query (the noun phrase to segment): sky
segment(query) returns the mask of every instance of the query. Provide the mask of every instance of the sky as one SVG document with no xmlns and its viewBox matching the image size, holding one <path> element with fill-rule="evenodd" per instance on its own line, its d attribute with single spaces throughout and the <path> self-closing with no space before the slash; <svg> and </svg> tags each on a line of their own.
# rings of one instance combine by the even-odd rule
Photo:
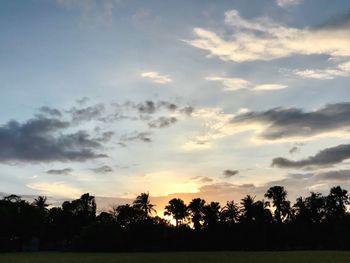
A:
<svg viewBox="0 0 350 263">
<path fill-rule="evenodd" d="M 140 192 L 149 192 L 159 212 L 172 197 L 181 197 L 187 202 L 196 196 L 223 203 L 230 200 L 238 202 L 246 193 L 260 198 L 271 185 L 284 185 L 292 202 L 298 195 L 306 195 L 311 191 L 327 193 L 332 186 L 339 185 L 350 191 L 350 78 L 350 0 L 230 0 L 225 1 L 199 0 L 183 1 L 137 0 L 1 0 L 0 5 L 0 193 L 30 196 L 45 195 L 56 200 L 77 198 L 86 191 L 96 196 L 101 208 L 114 203 L 131 202 Z"/>
</svg>

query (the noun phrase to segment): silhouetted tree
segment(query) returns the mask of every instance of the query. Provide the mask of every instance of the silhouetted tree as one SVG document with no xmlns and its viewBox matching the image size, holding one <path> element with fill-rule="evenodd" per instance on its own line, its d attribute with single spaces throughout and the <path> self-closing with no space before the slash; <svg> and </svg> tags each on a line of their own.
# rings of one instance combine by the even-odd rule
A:
<svg viewBox="0 0 350 263">
<path fill-rule="evenodd" d="M 221 211 L 221 220 L 222 222 L 226 222 L 232 224 L 238 221 L 239 220 L 239 216 L 240 214 L 238 205 L 233 201 L 228 201 Z"/>
<path fill-rule="evenodd" d="M 198 230 L 202 227 L 201 222 L 203 219 L 203 208 L 205 204 L 205 200 L 204 200 L 200 198 L 195 198 L 189 203 L 188 208 L 189 214 L 190 212 L 191 219 L 193 223 L 193 227 L 197 230 Z"/>
<path fill-rule="evenodd" d="M 255 198 L 250 195 L 248 195 L 241 199 L 242 210 L 241 217 L 241 221 L 246 222 L 252 222 L 254 219 L 255 208 L 254 205 L 254 200 Z"/>
<path fill-rule="evenodd" d="M 305 198 L 305 202 L 311 222 L 316 223 L 320 223 L 324 220 L 326 213 L 325 206 L 326 202 L 326 198 L 322 196 L 323 195 L 319 193 L 311 192 L 309 196 Z"/>
<path fill-rule="evenodd" d="M 48 208 L 49 204 L 47 204 L 47 197 L 45 196 L 38 196 L 38 198 L 34 199 L 34 202 L 32 204 L 36 207 L 41 211 L 47 211 L 47 206 Z"/>
<path fill-rule="evenodd" d="M 124 228 L 125 228 L 132 224 L 133 223 L 137 222 L 144 218 L 144 212 L 141 210 L 129 205 L 130 204 L 125 204 L 127 205 L 122 205 L 118 206 L 115 210 L 116 221 Z"/>
<path fill-rule="evenodd" d="M 219 222 L 220 216 L 220 204 L 217 202 L 212 202 L 204 206 L 203 209 L 204 216 L 203 217 L 204 221 L 204 225 L 209 228 L 212 227 L 214 227 Z"/>
<path fill-rule="evenodd" d="M 145 217 L 147 217 L 153 213 L 151 212 L 156 212 L 156 210 L 154 208 L 155 205 L 151 204 L 150 202 L 149 193 L 140 193 L 142 194 L 138 195 L 133 203 L 134 208 L 136 208 L 142 210 L 144 213 Z"/>
<path fill-rule="evenodd" d="M 296 203 L 293 206 L 294 210 L 294 214 L 295 220 L 300 222 L 301 223 L 306 223 L 310 221 L 310 215 L 306 202 L 303 198 L 304 197 L 299 197 L 296 199 Z"/>
<path fill-rule="evenodd" d="M 266 197 L 272 200 L 273 205 L 275 208 L 275 213 L 274 211 L 275 218 L 278 223 L 282 223 L 282 221 L 291 216 L 291 209 L 290 202 L 286 200 L 287 195 L 287 191 L 285 190 L 283 186 L 274 186 L 269 188 L 265 194 L 265 198 Z"/>
<path fill-rule="evenodd" d="M 346 211 L 346 207 L 349 203 L 349 197 L 346 190 L 343 189 L 339 186 L 336 187 L 332 187 L 329 194 L 326 198 L 325 203 L 326 207 L 325 209 L 326 217 L 329 219 L 338 219 L 344 217 Z"/>
<path fill-rule="evenodd" d="M 178 227 L 180 222 L 182 223 L 187 217 L 188 215 L 188 211 L 187 207 L 182 199 L 176 198 L 174 198 L 170 200 L 167 206 L 165 206 L 165 208 L 164 215 L 168 216 L 172 216 L 176 221 L 176 227 Z"/>
<path fill-rule="evenodd" d="M 149 196 L 141 194 L 132 205 L 128 204 L 117 206 L 108 212 L 102 212 L 96 216 L 96 207 L 95 198 L 88 193 L 75 200 L 63 202 L 62 207 L 55 207 L 48 209 L 46 197 L 38 197 L 31 203 L 15 195 L 9 195 L 0 200 L 0 251 L 11 251 L 30 250 L 40 243 L 40 250 L 73 250 L 100 251 L 177 250 L 193 250 L 270 249 L 350 249 L 350 213 L 346 210 L 349 203 L 348 192 L 339 186 L 331 188 L 328 196 L 323 196 L 319 193 L 311 192 L 309 196 L 297 198 L 292 210 L 289 203 L 286 199 L 287 193 L 283 187 L 276 186 L 268 189 L 266 196 L 272 200 L 274 208 L 270 209 L 270 203 L 263 200 L 256 201 L 249 194 L 242 199 L 239 207 L 233 201 L 229 202 L 220 210 L 220 203 L 214 202 L 206 203 L 204 199 L 194 198 L 187 207 L 182 199 L 173 198 L 166 207 L 164 214 L 172 216 L 176 221 L 176 229 L 166 220 L 157 216 L 152 217 L 151 213 L 154 206 L 149 202 Z M 195 229 L 186 226 L 189 215 Z M 202 227 L 206 228 L 199 231 Z"/>
</svg>

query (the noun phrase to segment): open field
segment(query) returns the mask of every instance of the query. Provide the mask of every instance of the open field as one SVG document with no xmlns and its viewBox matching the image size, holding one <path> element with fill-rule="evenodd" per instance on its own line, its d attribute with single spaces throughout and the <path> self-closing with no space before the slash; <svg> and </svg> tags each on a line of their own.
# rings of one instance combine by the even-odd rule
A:
<svg viewBox="0 0 350 263">
<path fill-rule="evenodd" d="M 207 262 L 224 263 L 228 262 L 243 263 L 290 263 L 294 262 L 299 263 L 331 263 L 350 262 L 350 252 L 336 251 L 305 251 L 301 252 L 194 252 L 144 253 L 14 253 L 0 254 L 0 262 L 13 263 L 81 263 L 114 263 L 118 262 L 129 263 L 138 263 L 142 262 L 149 263 L 159 262 L 174 263 L 186 263 Z"/>
</svg>

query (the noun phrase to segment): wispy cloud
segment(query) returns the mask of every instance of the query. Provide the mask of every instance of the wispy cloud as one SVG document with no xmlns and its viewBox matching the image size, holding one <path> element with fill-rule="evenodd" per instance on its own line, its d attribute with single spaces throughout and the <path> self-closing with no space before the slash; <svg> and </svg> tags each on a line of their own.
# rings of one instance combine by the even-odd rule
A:
<svg viewBox="0 0 350 263">
<path fill-rule="evenodd" d="M 276 4 L 281 7 L 284 8 L 285 8 L 298 5 L 301 4 L 303 0 L 276 0 Z"/>
<path fill-rule="evenodd" d="M 48 174 L 55 175 L 66 175 L 70 174 L 73 170 L 72 168 L 66 168 L 62 169 L 51 169 L 45 172 Z"/>
<path fill-rule="evenodd" d="M 253 90 L 258 91 L 268 91 L 279 90 L 284 89 L 288 87 L 287 85 L 277 84 L 263 84 L 261 85 L 256 85 L 253 89 Z"/>
<path fill-rule="evenodd" d="M 204 78 L 209 81 L 215 81 L 219 82 L 224 86 L 223 90 L 226 91 L 235 91 L 243 89 L 247 89 L 257 91 L 264 91 L 279 90 L 284 89 L 288 87 L 287 85 L 279 84 L 263 84 L 255 85 L 249 81 L 241 78 L 223 77 L 215 76 L 212 76 Z"/>
<path fill-rule="evenodd" d="M 223 86 L 225 91 L 234 91 L 247 88 L 250 86 L 250 82 L 246 80 L 240 78 L 236 78 L 220 77 L 214 76 L 212 77 L 207 77 L 204 79 L 211 81 L 217 81 L 221 83 L 222 83 Z"/>
<path fill-rule="evenodd" d="M 72 186 L 64 182 L 39 182 L 35 183 L 31 183 L 26 186 L 30 188 L 38 191 L 45 195 L 62 197 L 75 198 L 80 196 L 82 192 L 81 190 L 74 186 Z"/>
<path fill-rule="evenodd" d="M 276 22 L 266 17 L 261 17 L 254 19 L 248 19 L 242 18 L 237 10 L 231 10 L 225 13 L 225 25 L 220 33 L 216 31 L 197 27 L 193 29 L 195 39 L 184 41 L 195 47 L 206 51 L 209 57 L 217 57 L 225 61 L 231 61 L 240 62 L 260 60 L 270 60 L 292 56 L 297 54 L 304 55 L 327 55 L 333 58 L 346 58 L 350 56 L 350 36 L 348 33 L 347 20 L 332 26 L 331 28 L 326 26 L 315 28 L 306 28 L 302 29 L 286 26 Z M 348 70 L 347 64 L 345 64 L 343 70 L 339 64 L 338 70 L 343 72 L 342 74 Z M 295 3 L 295 1 L 281 1 L 280 3 L 285 5 Z"/>
<path fill-rule="evenodd" d="M 107 165 L 104 165 L 102 166 L 90 169 L 92 171 L 95 173 L 102 174 L 110 173 L 113 172 L 113 168 Z"/>
<path fill-rule="evenodd" d="M 161 74 L 161 73 L 154 71 L 148 71 L 150 72 L 145 72 L 141 73 L 141 77 L 146 78 L 152 81 L 153 82 L 160 84 L 165 84 L 169 83 L 173 81 L 170 75 Z"/>
<path fill-rule="evenodd" d="M 86 23 L 96 23 L 104 25 L 110 25 L 113 19 L 113 13 L 120 1 L 121 0 L 107 0 L 103 1 L 93 0 L 56 0 L 57 4 L 69 10 L 77 10 L 81 13 L 80 18 L 81 22 Z"/>
<path fill-rule="evenodd" d="M 294 70 L 295 74 L 304 78 L 323 79 L 321 80 L 333 79 L 336 77 L 346 77 L 350 76 L 350 61 L 346 61 L 341 63 L 336 66 L 330 68 L 322 69 L 314 69 Z"/>
</svg>

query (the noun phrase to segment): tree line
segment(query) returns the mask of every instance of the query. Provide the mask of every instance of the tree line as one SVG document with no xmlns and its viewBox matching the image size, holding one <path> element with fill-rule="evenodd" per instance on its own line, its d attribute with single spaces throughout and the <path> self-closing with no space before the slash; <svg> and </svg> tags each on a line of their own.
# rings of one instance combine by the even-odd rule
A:
<svg viewBox="0 0 350 263">
<path fill-rule="evenodd" d="M 312 191 L 308 197 L 298 197 L 293 205 L 287 198 L 287 192 L 283 186 L 273 186 L 267 190 L 262 201 L 248 194 L 238 202 L 228 201 L 223 207 L 217 202 L 207 202 L 203 199 L 197 197 L 187 204 L 180 198 L 171 199 L 164 209 L 164 215 L 171 216 L 176 223 L 172 224 L 167 220 L 156 215 L 155 205 L 152 204 L 148 193 L 142 193 L 130 204 L 116 206 L 107 211 L 96 214 L 95 197 L 87 193 L 75 200 L 63 202 L 61 207 L 50 207 L 45 196 L 40 196 L 30 203 L 15 195 L 4 197 L 0 202 L 0 251 L 30 251 L 34 250 L 87 251 L 145 251 L 178 250 L 281 250 L 304 249 L 350 249 L 350 215 L 347 211 L 347 206 L 350 202 L 348 191 L 338 186 L 331 188 L 327 196 Z"/>
</svg>

